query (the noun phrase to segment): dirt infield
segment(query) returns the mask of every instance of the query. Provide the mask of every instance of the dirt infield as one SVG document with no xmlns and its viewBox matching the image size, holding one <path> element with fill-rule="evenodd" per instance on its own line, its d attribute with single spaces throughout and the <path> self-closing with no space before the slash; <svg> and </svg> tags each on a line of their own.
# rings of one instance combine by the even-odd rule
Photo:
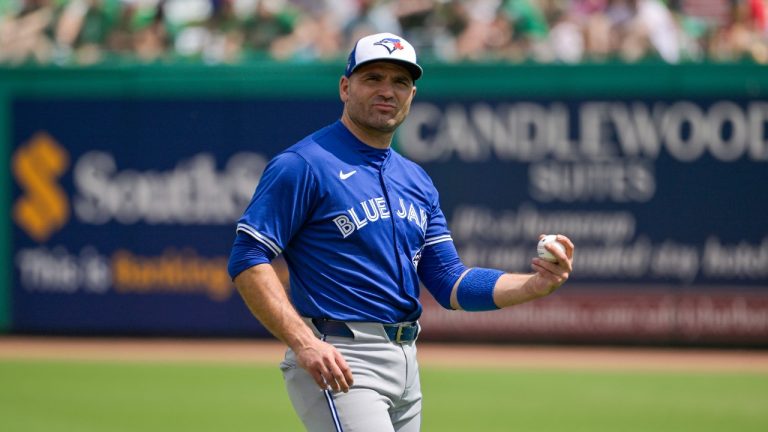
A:
<svg viewBox="0 0 768 432">
<path fill-rule="evenodd" d="M 422 365 L 438 367 L 498 367 L 575 370 L 616 370 L 746 372 L 768 373 L 768 351 L 689 349 L 612 348 L 606 347 L 564 347 L 453 345 L 429 343 L 419 343 L 419 360 Z M 285 349 L 278 342 L 254 340 L 166 339 L 116 339 L 53 337 L 24 337 L 0 336 L 0 359 L 31 360 L 60 359 L 66 360 L 202 362 L 269 363 L 278 364 Z"/>
</svg>

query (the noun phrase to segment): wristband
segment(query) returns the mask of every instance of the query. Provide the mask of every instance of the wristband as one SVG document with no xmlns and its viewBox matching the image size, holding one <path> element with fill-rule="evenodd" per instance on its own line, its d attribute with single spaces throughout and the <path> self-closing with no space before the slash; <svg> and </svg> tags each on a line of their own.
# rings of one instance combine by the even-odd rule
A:
<svg viewBox="0 0 768 432">
<path fill-rule="evenodd" d="M 457 300 L 462 309 L 469 311 L 486 311 L 499 309 L 493 300 L 493 293 L 496 282 L 505 272 L 499 270 L 482 268 L 472 268 L 466 274 L 459 284 L 457 291 Z"/>
</svg>

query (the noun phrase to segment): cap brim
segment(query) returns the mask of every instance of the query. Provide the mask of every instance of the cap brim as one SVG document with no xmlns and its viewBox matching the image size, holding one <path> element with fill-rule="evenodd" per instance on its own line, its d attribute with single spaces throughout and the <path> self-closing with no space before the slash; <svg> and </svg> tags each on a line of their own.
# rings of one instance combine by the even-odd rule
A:
<svg viewBox="0 0 768 432">
<path fill-rule="evenodd" d="M 389 58 L 375 58 L 377 59 L 372 59 L 356 64 L 354 68 L 351 73 L 353 73 L 361 67 L 361 66 L 377 62 L 387 62 L 397 64 L 407 69 L 410 73 L 414 81 L 418 80 L 422 76 L 423 72 L 422 68 L 419 66 L 410 62 L 402 60 Z"/>
</svg>

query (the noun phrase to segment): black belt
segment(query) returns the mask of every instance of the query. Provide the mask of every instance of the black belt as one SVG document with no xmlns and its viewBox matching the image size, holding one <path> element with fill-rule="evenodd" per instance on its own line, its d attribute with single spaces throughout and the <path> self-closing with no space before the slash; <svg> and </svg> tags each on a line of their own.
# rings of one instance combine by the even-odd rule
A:
<svg viewBox="0 0 768 432">
<path fill-rule="evenodd" d="M 383 327 L 390 341 L 398 343 L 408 343 L 417 339 L 419 326 L 415 323 L 406 323 L 404 324 L 382 324 Z M 330 336 L 354 338 L 354 333 L 345 322 L 333 320 L 312 318 L 312 322 L 319 332 L 324 335 Z"/>
</svg>

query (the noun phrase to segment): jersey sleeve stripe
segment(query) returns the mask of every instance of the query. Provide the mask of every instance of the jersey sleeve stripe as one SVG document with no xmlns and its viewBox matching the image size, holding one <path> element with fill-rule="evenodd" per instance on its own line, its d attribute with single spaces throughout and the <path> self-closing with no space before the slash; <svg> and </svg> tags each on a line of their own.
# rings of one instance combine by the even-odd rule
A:
<svg viewBox="0 0 768 432">
<path fill-rule="evenodd" d="M 442 235 L 440 236 L 434 237 L 426 240 L 424 245 L 427 246 L 433 245 L 439 243 L 447 241 L 452 241 L 452 239 L 450 235 Z"/>
<path fill-rule="evenodd" d="M 282 251 L 280 247 L 278 247 L 276 243 L 246 224 L 241 223 L 237 225 L 237 232 L 242 231 L 249 235 L 269 248 L 275 255 L 279 255 Z"/>
</svg>

